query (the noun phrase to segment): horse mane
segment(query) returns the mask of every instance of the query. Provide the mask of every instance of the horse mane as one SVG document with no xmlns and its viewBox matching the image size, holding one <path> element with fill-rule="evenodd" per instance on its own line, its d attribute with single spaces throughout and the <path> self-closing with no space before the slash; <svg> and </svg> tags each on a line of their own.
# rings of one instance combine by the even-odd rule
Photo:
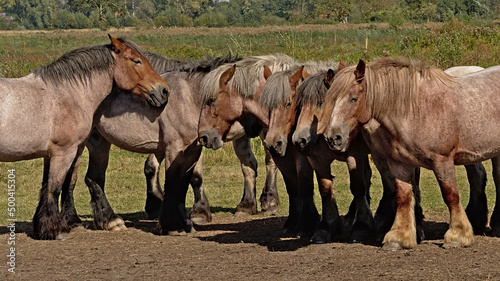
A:
<svg viewBox="0 0 500 281">
<path fill-rule="evenodd" d="M 367 105 L 372 107 L 372 114 L 374 118 L 379 119 L 383 117 L 389 112 L 398 116 L 406 116 L 411 112 L 418 112 L 418 106 L 417 102 L 418 98 L 419 87 L 423 80 L 428 81 L 446 86 L 449 86 L 455 82 L 454 78 L 439 69 L 424 64 L 420 61 L 416 60 L 412 60 L 389 58 L 378 58 L 373 62 L 366 65 L 365 74 L 364 78 L 366 82 L 366 101 Z M 349 94 L 349 90 L 353 85 L 355 77 L 354 73 L 356 66 L 350 66 L 339 72 L 332 84 L 331 89 L 334 94 L 332 98 L 334 102 L 338 98 Z"/>
<path fill-rule="evenodd" d="M 325 75 L 326 75 L 328 70 L 324 70 L 314 74 L 309 77 L 302 83 L 298 86 L 296 92 L 297 106 L 300 107 L 310 105 L 314 105 L 320 107 L 324 103 L 326 94 L 328 90 L 324 82 Z M 337 71 L 338 70 L 334 70 L 336 76 Z"/>
<path fill-rule="evenodd" d="M 256 91 L 258 84 L 258 82 L 263 75 L 264 70 L 264 66 L 268 66 L 272 72 L 288 69 L 295 62 L 292 58 L 286 55 L 277 53 L 279 54 L 260 56 L 253 56 L 240 60 L 235 63 L 231 63 L 225 64 L 213 70 L 206 75 L 202 81 L 201 86 L 201 92 L 204 103 L 211 98 L 217 95 L 219 91 L 219 81 L 222 74 L 227 70 L 234 65 L 236 65 L 236 70 L 233 77 L 228 84 L 230 90 L 229 95 L 234 87 L 244 98 L 252 98 Z"/>
<path fill-rule="evenodd" d="M 110 74 L 115 62 L 110 49 L 110 45 L 98 45 L 79 48 L 71 51 L 63 55 L 53 62 L 45 66 L 38 68 L 33 71 L 33 75 L 40 77 L 45 82 L 51 82 L 55 84 L 60 84 L 68 80 L 71 84 L 86 83 L 94 72 Z"/>
<path fill-rule="evenodd" d="M 143 54 L 150 63 L 153 68 L 157 73 L 161 74 L 182 65 L 186 64 L 186 62 L 185 61 L 169 58 L 160 54 L 150 51 L 143 51 Z"/>
<path fill-rule="evenodd" d="M 304 70 L 309 74 L 315 74 L 321 71 L 326 71 L 331 68 L 338 68 L 338 63 L 332 61 L 320 62 L 314 62 L 310 61 L 303 63 L 296 63 L 290 68 L 281 72 L 277 72 L 270 76 L 266 82 L 260 100 L 260 105 L 265 108 L 272 110 L 289 101 L 292 99 L 289 78 L 302 66 L 304 66 Z M 303 84 L 299 81 L 299 85 Z"/>
<path fill-rule="evenodd" d="M 177 72 L 185 72 L 190 74 L 201 73 L 208 73 L 213 70 L 225 64 L 230 63 L 234 63 L 239 61 L 243 58 L 237 55 L 232 55 L 231 53 L 227 53 L 229 54 L 223 57 L 214 57 L 208 56 L 204 59 L 196 61 L 185 62 L 174 67 L 166 72 L 176 71 Z"/>
</svg>

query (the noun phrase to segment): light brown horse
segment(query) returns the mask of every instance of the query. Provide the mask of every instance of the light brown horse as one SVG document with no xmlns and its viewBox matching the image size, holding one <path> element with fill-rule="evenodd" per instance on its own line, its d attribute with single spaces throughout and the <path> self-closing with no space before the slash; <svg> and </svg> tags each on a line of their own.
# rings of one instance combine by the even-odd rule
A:
<svg viewBox="0 0 500 281">
<path fill-rule="evenodd" d="M 357 154 L 367 153 L 366 144 L 359 145 L 359 142 L 363 142 L 361 137 L 356 139 L 356 144 L 352 145 L 348 153 L 340 153 L 329 149 L 322 135 L 326 126 L 320 122 L 325 111 L 325 100 L 327 91 L 334 78 L 334 70 L 311 75 L 297 88 L 296 96 L 299 113 L 296 123 L 296 129 L 292 138 L 294 143 L 300 150 L 311 158 L 324 159 L 337 155 L 353 154 L 353 150 L 358 150 Z M 395 187 L 386 160 L 376 154 L 372 154 L 372 158 L 380 173 L 383 186 L 383 195 L 374 217 L 374 224 L 377 232 L 375 240 L 380 241 L 389 230 L 393 222 L 396 211 L 395 192 Z M 486 181 L 486 172 L 484 166 L 480 163 L 465 166 L 470 184 L 470 200 L 466 211 L 476 233 L 483 234 L 487 221 L 487 208 L 485 191 Z M 356 232 L 363 234 L 370 234 L 370 229 L 365 227 L 371 225 L 355 219 L 356 211 L 355 199 L 351 204 L 349 211 L 345 216 L 347 231 L 353 230 L 351 241 L 360 236 Z M 423 218 L 422 210 L 419 204 L 419 196 L 418 181 L 419 171 L 417 170 L 414 190 L 417 197 L 415 214 L 417 218 L 418 239 L 424 238 L 423 232 L 419 226 Z M 367 193 L 370 183 L 369 166 L 365 173 L 366 183 L 365 188 Z M 349 227 L 351 222 L 361 223 L 360 226 Z M 323 229 L 324 236 L 328 237 L 327 228 Z M 348 160 L 348 167 L 357 163 Z M 325 169 L 329 169 L 328 161 L 325 161 Z M 356 187 L 351 181 L 351 190 Z M 334 193 L 332 189 L 325 194 Z"/>
<path fill-rule="evenodd" d="M 295 61 L 286 55 L 267 55 L 247 58 L 235 64 L 223 66 L 208 74 L 202 82 L 202 93 L 204 93 L 204 107 L 200 115 L 199 132 L 199 141 L 208 148 L 219 149 L 226 138 L 230 127 L 234 122 L 249 118 L 259 121 L 262 126 L 267 126 L 269 112 L 259 104 L 260 96 L 266 80 L 273 72 L 282 71 L 293 65 Z M 319 215 L 313 201 L 313 171 L 306 157 L 299 154 L 293 146 L 289 146 L 285 156 L 277 158 L 273 157 L 275 163 L 283 176 L 290 200 L 289 215 L 285 225 L 285 235 L 311 236 L 319 219 Z M 261 202 L 266 200 L 264 196 L 271 193 L 262 193 Z M 245 126 L 246 130 L 251 129 Z"/>
<path fill-rule="evenodd" d="M 414 200 L 412 189 L 411 172 L 417 167 L 423 167 L 433 171 L 439 183 L 444 200 L 450 210 L 450 227 L 444 238 L 444 247 L 458 247 L 471 245 L 473 241 L 473 231 L 471 225 L 461 204 L 455 177 L 455 165 L 475 163 L 492 158 L 497 197 L 500 192 L 497 180 L 499 166 L 500 142 L 497 137 L 500 132 L 500 118 L 500 86 L 497 82 L 500 77 L 500 67 L 493 67 L 467 75 L 455 78 L 448 75 L 442 71 L 417 62 L 392 59 L 380 59 L 368 65 L 361 60 L 357 66 L 349 67 L 338 74 L 330 89 L 332 98 L 328 101 L 331 111 L 328 128 L 325 135 L 331 148 L 340 151 L 346 150 L 361 131 L 371 150 L 387 158 L 390 170 L 395 178 L 397 205 L 397 211 L 393 226 L 383 239 L 384 249 L 395 250 L 414 247 L 417 242 L 415 233 Z M 500 223 L 496 220 L 498 200 L 489 226 L 495 229 Z"/>
<path fill-rule="evenodd" d="M 17 161 L 43 157 L 44 163 L 43 184 L 39 203 L 33 219 L 35 237 L 42 239 L 55 239 L 60 232 L 68 230 L 68 222 L 60 218 L 58 202 L 64 181 L 74 183 L 79 159 L 91 130 L 93 116 L 99 105 L 113 89 L 121 89 L 146 99 L 154 106 L 160 106 L 168 100 L 168 86 L 154 70 L 140 51 L 127 46 L 120 41 L 110 36 L 111 44 L 107 45 L 88 47 L 73 50 L 47 66 L 37 69 L 27 76 L 15 79 L 0 79 L 0 161 Z M 65 207 L 67 197 L 63 195 L 61 205 Z"/>
</svg>

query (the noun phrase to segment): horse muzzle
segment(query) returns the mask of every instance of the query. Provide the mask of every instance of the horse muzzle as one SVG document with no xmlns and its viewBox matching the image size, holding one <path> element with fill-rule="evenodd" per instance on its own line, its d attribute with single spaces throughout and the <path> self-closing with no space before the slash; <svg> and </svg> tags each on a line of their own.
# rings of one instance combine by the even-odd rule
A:
<svg viewBox="0 0 500 281">
<path fill-rule="evenodd" d="M 160 107 L 167 104 L 170 93 L 168 88 L 162 85 L 156 85 L 158 86 L 154 87 L 150 93 L 149 102 L 152 105 L 156 107 Z"/>
<path fill-rule="evenodd" d="M 200 134 L 199 138 L 198 139 L 199 144 L 208 148 L 216 150 L 223 146 L 223 141 L 217 134 L 213 134 L 209 132 L 206 133 Z"/>
<path fill-rule="evenodd" d="M 347 144 L 348 138 L 346 138 L 339 134 L 334 134 L 331 136 L 325 136 L 325 139 L 328 145 L 331 150 L 340 151 L 346 150 L 345 149 Z"/>
</svg>

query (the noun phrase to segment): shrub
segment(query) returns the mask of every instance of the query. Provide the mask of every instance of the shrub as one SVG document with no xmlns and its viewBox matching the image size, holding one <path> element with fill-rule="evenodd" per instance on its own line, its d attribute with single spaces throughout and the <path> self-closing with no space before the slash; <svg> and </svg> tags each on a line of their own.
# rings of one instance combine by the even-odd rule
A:
<svg viewBox="0 0 500 281">
<path fill-rule="evenodd" d="M 224 14 L 216 12 L 209 12 L 203 14 L 199 17 L 194 20 L 194 24 L 195 26 L 216 27 L 220 27 L 227 26 L 228 24 L 226 17 Z"/>
</svg>

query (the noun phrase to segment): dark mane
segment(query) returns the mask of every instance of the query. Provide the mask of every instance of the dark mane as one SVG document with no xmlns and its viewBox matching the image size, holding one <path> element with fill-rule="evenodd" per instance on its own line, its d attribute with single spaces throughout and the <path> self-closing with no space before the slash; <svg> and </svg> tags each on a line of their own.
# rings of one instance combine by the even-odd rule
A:
<svg viewBox="0 0 500 281">
<path fill-rule="evenodd" d="M 289 78 L 302 66 L 304 66 L 304 71 L 312 75 L 318 72 L 324 72 L 331 68 L 338 68 L 338 63 L 331 61 L 327 61 L 325 62 L 312 62 L 298 63 L 286 70 L 274 73 L 268 78 L 264 87 L 260 100 L 260 105 L 265 108 L 272 110 L 289 101 L 293 98 L 296 100 L 297 96 L 293 97 L 291 92 Z M 298 86 L 300 87 L 304 81 L 300 80 Z M 306 82 L 309 79 L 305 79 Z"/>
<path fill-rule="evenodd" d="M 224 57 L 217 57 L 215 58 L 208 56 L 204 59 L 196 61 L 192 61 L 183 63 L 178 65 L 170 70 L 168 71 L 186 72 L 191 74 L 198 73 L 207 73 L 215 69 L 224 64 L 229 63 L 233 63 L 241 60 L 242 58 L 238 56 L 239 55 L 234 56 L 230 53 Z"/>
<path fill-rule="evenodd" d="M 68 81 L 75 84 L 80 83 L 86 83 L 93 73 L 110 73 L 114 66 L 115 62 L 110 49 L 110 45 L 101 45 L 97 46 L 85 47 L 73 50 L 67 53 L 48 65 L 37 69 L 33 71 L 33 74 L 43 79 L 44 82 L 50 82 L 58 84 Z"/>
<path fill-rule="evenodd" d="M 322 71 L 307 78 L 303 83 L 299 85 L 296 92 L 297 98 L 297 105 L 300 107 L 308 105 L 321 106 L 324 102 L 326 93 L 328 90 L 324 82 L 325 74 L 326 76 L 327 71 Z"/>
<path fill-rule="evenodd" d="M 149 51 L 142 51 L 143 54 L 150 63 L 153 68 L 157 73 L 161 74 L 168 71 L 185 64 L 187 63 L 185 61 L 169 58 L 157 53 Z"/>
</svg>

